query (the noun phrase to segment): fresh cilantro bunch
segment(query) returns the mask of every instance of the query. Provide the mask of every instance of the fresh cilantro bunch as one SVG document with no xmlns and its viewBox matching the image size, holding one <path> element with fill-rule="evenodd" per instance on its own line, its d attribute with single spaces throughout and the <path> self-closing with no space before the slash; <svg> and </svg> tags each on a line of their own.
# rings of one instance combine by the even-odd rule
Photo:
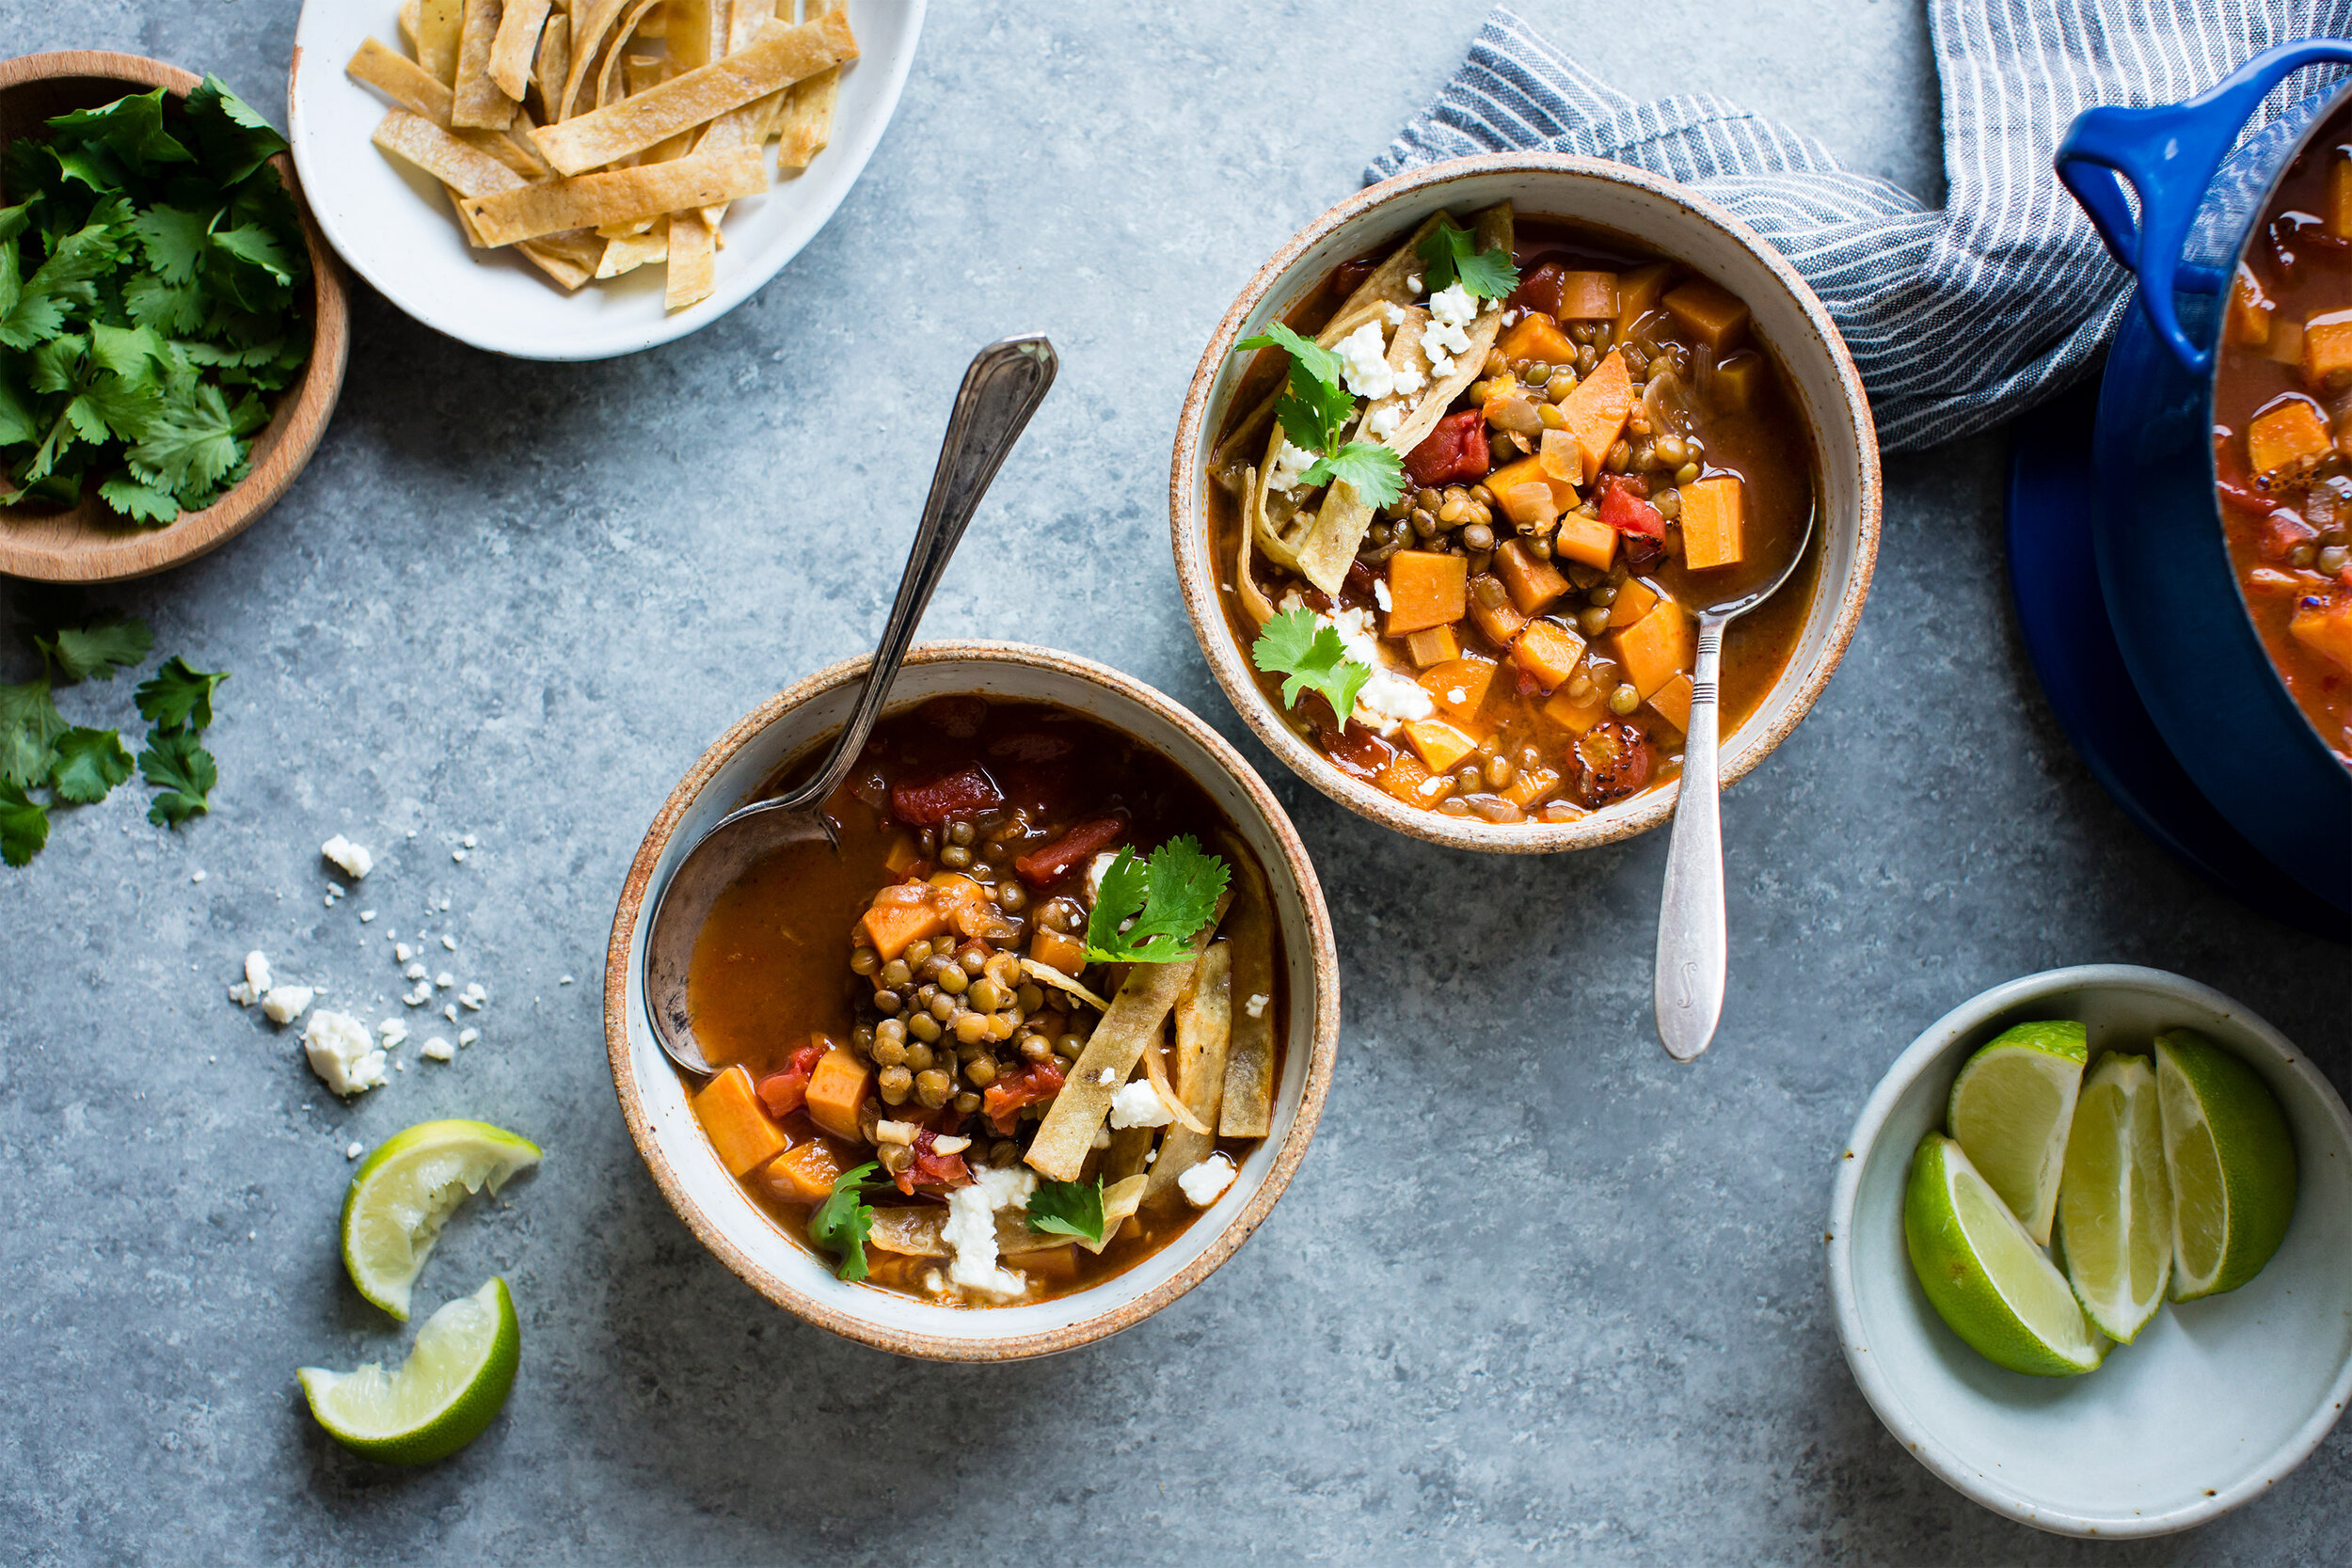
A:
<svg viewBox="0 0 2352 1568">
<path fill-rule="evenodd" d="M 1441 214 L 1436 229 L 1422 240 L 1417 251 L 1424 262 L 1423 281 L 1428 293 L 1437 293 L 1458 280 L 1470 294 L 1501 301 L 1517 289 L 1520 277 L 1506 249 L 1497 245 L 1482 252 L 1475 251 L 1473 237 Z"/>
<path fill-rule="evenodd" d="M 95 803 L 131 777 L 135 760 L 115 730 L 69 725 L 53 700 L 56 686 L 112 676 L 143 662 L 154 643 L 151 629 L 136 620 L 104 623 L 33 640 L 44 661 L 44 673 L 34 681 L 0 687 L 0 859 L 21 867 L 47 843 L 52 807 Z M 137 707 L 152 727 L 136 760 L 137 770 L 158 792 L 148 813 L 152 823 L 174 826 L 209 809 L 208 793 L 218 780 L 215 759 L 195 738 L 212 721 L 211 693 L 227 673 L 196 671 L 175 655 L 134 692 Z M 47 800 L 34 799 L 33 790 L 47 790 Z"/>
<path fill-rule="evenodd" d="M 1285 706 L 1295 706 L 1302 690 L 1312 689 L 1325 697 L 1343 726 L 1350 720 L 1357 695 L 1374 673 L 1368 666 L 1351 657 L 1337 631 L 1303 607 L 1280 613 L 1265 624 L 1250 653 L 1258 670 L 1285 676 L 1281 695 Z"/>
<path fill-rule="evenodd" d="M 1029 1196 L 1025 1211 L 1031 1231 L 1042 1234 L 1061 1234 L 1076 1237 L 1097 1246 L 1102 1243 L 1106 1222 L 1103 1182 L 1099 1175 L 1091 1183 L 1041 1180 Z"/>
<path fill-rule="evenodd" d="M 308 275 L 307 252 L 294 203 L 268 159 L 287 146 L 259 115 L 210 76 L 167 121 L 163 89 L 50 119 L 47 139 L 23 135 L 8 146 L 0 184 L 17 202 L 0 209 L 0 503 L 74 504 L 88 483 L 118 515 L 156 525 L 212 503 L 248 471 L 251 436 L 270 419 L 260 394 L 286 388 L 310 356 L 312 327 L 297 305 L 296 287 Z"/>
<path fill-rule="evenodd" d="M 1240 341 L 1237 352 L 1279 346 L 1291 356 L 1287 390 L 1277 403 L 1276 415 L 1291 441 L 1317 457 L 1300 476 L 1298 483 L 1311 486 L 1341 481 L 1353 486 L 1360 499 L 1378 508 L 1395 502 L 1403 489 L 1402 458 L 1394 450 L 1376 442 L 1356 441 L 1340 444 L 1340 435 L 1356 407 L 1356 398 L 1344 388 L 1340 356 L 1278 322 L 1263 333 Z"/>
<path fill-rule="evenodd" d="M 874 1221 L 874 1210 L 862 1199 L 868 1187 L 878 1184 L 877 1164 L 869 1162 L 837 1176 L 827 1197 L 811 1212 L 806 1227 L 813 1244 L 835 1255 L 837 1277 L 851 1281 L 864 1279 L 869 1272 L 864 1245 Z"/>
<path fill-rule="evenodd" d="M 1192 957 L 1188 942 L 1214 919 L 1231 874 L 1220 857 L 1206 852 L 1193 836 L 1180 834 L 1154 850 L 1147 863 L 1123 847 L 1103 876 L 1086 932 L 1086 959 L 1090 962 L 1175 962 Z"/>
</svg>

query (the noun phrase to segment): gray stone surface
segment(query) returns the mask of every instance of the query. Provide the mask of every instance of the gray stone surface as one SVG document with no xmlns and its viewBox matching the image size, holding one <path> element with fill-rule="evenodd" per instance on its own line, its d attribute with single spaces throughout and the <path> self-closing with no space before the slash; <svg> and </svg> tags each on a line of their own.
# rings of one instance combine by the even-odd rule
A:
<svg viewBox="0 0 2352 1568">
<path fill-rule="evenodd" d="M 88 596 L 0 589 L 20 620 L 116 608 L 150 618 L 164 648 L 227 668 L 216 810 L 177 835 L 148 827 L 137 787 L 64 819 L 33 868 L 0 875 L 0 1557 L 25 1562 L 1320 1560 L 2312 1562 L 2342 1553 L 2352 1436 L 2340 1431 L 2274 1496 L 2185 1539 L 2097 1549 L 2008 1525 L 1947 1490 L 1885 1434 L 1851 1385 L 1835 1342 L 1818 1252 L 1834 1157 L 1870 1085 L 1913 1034 L 1979 989 L 2049 965 L 2118 958 L 2181 970 L 2254 1004 L 2345 1081 L 2345 954 L 2246 913 L 2140 839 L 2066 748 L 2022 658 L 2001 576 L 1994 442 L 1895 461 L 1877 587 L 1858 641 L 1817 713 L 1728 803 L 1735 989 L 1714 1053 L 1677 1070 L 1647 1036 L 1648 956 L 1663 836 L 1565 860 L 1471 859 L 1372 832 L 1286 775 L 1247 738 L 1201 665 L 1172 584 L 1162 497 L 1176 405 L 1210 325 L 1262 256 L 1327 204 L 1455 64 L 1481 11 L 1472 2 L 989 8 L 940 1 L 898 119 L 838 217 L 770 288 L 699 337 L 626 360 L 564 369 L 498 362 L 434 337 L 358 289 L 348 388 L 317 460 L 270 517 L 215 556 L 162 578 Z M 927 629 L 1041 641 L 1111 661 L 1196 706 L 1268 769 L 1317 855 L 1345 954 L 1346 1032 L 1320 1138 L 1271 1223 L 1217 1276 L 1121 1339 L 1045 1364 L 987 1370 L 907 1365 L 799 1325 L 711 1261 L 659 1200 L 612 1102 L 594 982 L 622 873 L 657 802 L 704 745 L 774 688 L 866 645 L 878 627 L 957 372 L 980 341 L 1035 327 L 1060 344 L 1064 379 L 976 523 Z M 405 1338 L 342 1282 L 333 1242 L 345 1145 L 437 1115 L 485 1116 L 545 1142 L 546 1169 L 458 1220 L 420 1286 L 425 1307 L 503 1271 L 524 1316 L 525 1366 L 507 1415 L 457 1462 L 410 1475 L 350 1460 L 303 1413 L 291 1369 L 399 1354 Z M 1610 8 L 1531 0 L 1528 11 L 1614 80 L 1646 92 L 1695 82 L 1822 134 L 1862 167 L 1932 187 L 1936 120 L 1922 15 L 1899 2 Z M 318 1091 L 291 1039 L 221 999 L 248 945 L 373 1016 L 399 1010 L 384 929 L 453 931 L 452 968 L 490 987 L 483 1044 L 343 1107 Z M 112 46 L 209 68 L 275 105 L 295 18 L 293 1 L 0 0 L 8 49 Z M 342 830 L 384 852 L 359 895 L 327 911 L 316 845 Z M 128 721 L 122 682 L 68 694 L 77 719 Z"/>
</svg>

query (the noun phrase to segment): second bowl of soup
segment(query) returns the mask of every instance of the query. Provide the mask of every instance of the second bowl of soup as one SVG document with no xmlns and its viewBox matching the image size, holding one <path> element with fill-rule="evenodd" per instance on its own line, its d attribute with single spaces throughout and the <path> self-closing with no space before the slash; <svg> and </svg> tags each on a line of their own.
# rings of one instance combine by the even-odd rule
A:
<svg viewBox="0 0 2352 1568">
<path fill-rule="evenodd" d="M 1180 423 L 1170 504 L 1179 573 L 1203 651 L 1244 718 L 1301 776 L 1355 811 L 1400 831 L 1463 847 L 1526 852 L 1579 847 L 1641 832 L 1670 816 L 1691 697 L 1696 608 L 1746 593 L 1819 518 L 1794 580 L 1730 630 L 1721 686 L 1725 779 L 1737 780 L 1795 726 L 1831 674 L 1857 620 L 1875 556 L 1880 495 L 1876 441 L 1858 376 L 1824 310 L 1788 266 L 1737 222 L 1670 183 L 1625 167 L 1551 154 L 1510 154 L 1444 164 L 1373 186 L 1317 219 L 1260 271 L 1211 339 Z"/>
</svg>

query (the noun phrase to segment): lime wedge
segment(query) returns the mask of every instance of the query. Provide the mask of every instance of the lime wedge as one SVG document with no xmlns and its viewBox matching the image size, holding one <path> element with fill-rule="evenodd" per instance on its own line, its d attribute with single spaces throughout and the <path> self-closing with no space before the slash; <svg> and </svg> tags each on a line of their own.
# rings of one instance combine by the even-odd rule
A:
<svg viewBox="0 0 2352 1568">
<path fill-rule="evenodd" d="M 2028 1375 L 2065 1376 L 2088 1372 L 2101 1364 L 2106 1345 L 2088 1322 L 2064 1278 L 2035 1243 L 1954 1140 L 1931 1132 L 1917 1148 L 1911 1172 L 1903 1218 L 1907 1246 L 1916 1275 L 1931 1302 L 1953 1331 L 1975 1350 L 2004 1368 Z"/>
<path fill-rule="evenodd" d="M 1971 1162 L 2039 1245 L 2049 1243 L 2067 1139 L 2088 1055 L 2085 1025 L 2072 1022 L 2042 1022 L 2014 1025 L 1978 1050 L 1961 1069 L 1947 1103 L 1947 1131 L 1966 1152 Z"/>
<path fill-rule="evenodd" d="M 2103 1056 L 2085 1082 L 2074 1117 L 2059 1193 L 2058 1228 L 2068 1279 L 2092 1324 L 2116 1340 L 2128 1343 L 2160 1307 L 2170 1274 L 2173 1249 L 2171 1198 L 2164 1154 L 2155 1070 L 2146 1056 L 2111 1053 Z"/>
<path fill-rule="evenodd" d="M 411 1288 L 447 1219 L 468 1194 L 486 1188 L 494 1194 L 516 1172 L 539 1162 L 540 1148 L 516 1135 L 480 1121 L 451 1119 L 418 1124 L 387 1140 L 355 1172 L 343 1204 L 341 1226 L 343 1260 L 354 1284 L 367 1299 L 405 1322 L 408 1315 Z"/>
<path fill-rule="evenodd" d="M 2186 1301 L 2236 1289 L 2255 1276 L 2278 1250 L 2291 1221 L 2296 1198 L 2296 1158 L 2290 1132 L 2276 1099 L 2253 1069 L 2195 1031 L 2180 1029 L 2159 1036 L 2154 1045 L 2164 1147 L 2174 1200 L 2172 1300 Z"/>
<path fill-rule="evenodd" d="M 478 1437 L 501 1411 L 511 1391 L 518 1361 L 519 1329 L 511 1298 L 502 1279 L 494 1276 L 473 1294 L 448 1301 L 423 1323 L 408 1358 L 390 1374 L 373 1362 L 346 1374 L 320 1368 L 301 1368 L 296 1372 L 314 1417 L 338 1442 L 369 1458 L 398 1465 L 421 1465 L 450 1456 Z"/>
</svg>

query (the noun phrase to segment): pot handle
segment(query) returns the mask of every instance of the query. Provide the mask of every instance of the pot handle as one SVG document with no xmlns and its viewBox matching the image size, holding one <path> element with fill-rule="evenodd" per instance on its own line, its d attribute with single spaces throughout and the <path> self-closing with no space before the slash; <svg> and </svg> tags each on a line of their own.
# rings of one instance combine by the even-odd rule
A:
<svg viewBox="0 0 2352 1568">
<path fill-rule="evenodd" d="M 2140 306 L 2153 330 L 2184 366 L 2201 375 L 2211 367 L 2211 353 L 2198 349 L 2179 324 L 2173 301 L 2181 253 L 2210 182 L 2257 104 L 2281 79 L 2304 66 L 2331 61 L 2352 62 L 2352 42 L 2316 38 L 2280 45 L 2252 58 L 2211 89 L 2184 103 L 2138 108 L 2102 105 L 2077 115 L 2055 157 L 2056 172 L 2090 218 L 2111 256 L 2138 277 Z M 2140 203 L 2137 224 L 2124 198 L 2126 182 Z"/>
</svg>

